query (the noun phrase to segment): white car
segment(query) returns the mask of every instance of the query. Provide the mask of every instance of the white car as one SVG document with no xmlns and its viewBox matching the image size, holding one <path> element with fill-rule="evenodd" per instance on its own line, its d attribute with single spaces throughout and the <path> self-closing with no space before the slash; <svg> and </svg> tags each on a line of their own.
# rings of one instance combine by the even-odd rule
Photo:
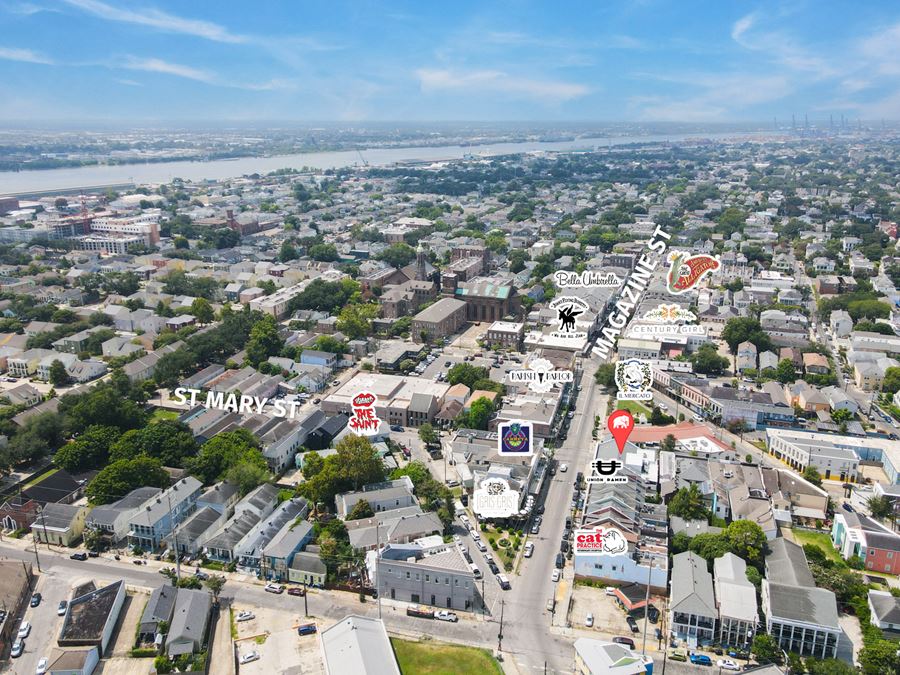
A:
<svg viewBox="0 0 900 675">
<path fill-rule="evenodd" d="M 525 546 L 524 551 L 524 557 L 528 558 L 532 556 L 533 554 L 534 549 L 534 545 L 532 542 L 528 542 Z"/>
<path fill-rule="evenodd" d="M 560 472 L 564 472 L 563 473 L 567 472 L 568 468 L 567 464 L 561 464 L 559 468 Z"/>
<path fill-rule="evenodd" d="M 605 594 L 608 596 L 615 596 L 616 587 L 606 587 L 605 590 Z"/>
<path fill-rule="evenodd" d="M 282 593 L 285 588 L 283 585 L 272 583 L 267 583 L 264 589 L 267 592 L 278 594 Z"/>
<path fill-rule="evenodd" d="M 585 626 L 588 627 L 592 627 L 594 622 L 594 619 L 592 613 L 588 613 L 585 620 Z"/>
<path fill-rule="evenodd" d="M 559 569 L 555 568 L 552 572 L 551 579 L 552 582 L 558 582 L 561 576 L 561 573 Z"/>
<path fill-rule="evenodd" d="M 238 622 L 248 621 L 255 618 L 255 614 L 249 611 L 242 611 L 238 613 L 235 619 Z"/>
<path fill-rule="evenodd" d="M 28 621 L 24 620 L 21 623 L 17 633 L 17 638 L 22 639 L 27 638 L 30 633 L 31 625 Z"/>
<path fill-rule="evenodd" d="M 260 659 L 260 655 L 258 651 L 251 651 L 241 656 L 239 660 L 240 664 L 247 664 Z"/>
<path fill-rule="evenodd" d="M 717 666 L 725 670 L 739 671 L 741 669 L 736 662 L 730 659 L 721 659 L 717 661 Z"/>
<path fill-rule="evenodd" d="M 36 668 L 36 675 L 45 675 L 47 672 L 49 661 L 47 657 L 42 657 L 39 661 Z"/>
<path fill-rule="evenodd" d="M 441 610 L 434 613 L 434 618 L 438 620 L 450 622 L 458 622 L 458 616 L 453 612 L 445 610 Z"/>
</svg>

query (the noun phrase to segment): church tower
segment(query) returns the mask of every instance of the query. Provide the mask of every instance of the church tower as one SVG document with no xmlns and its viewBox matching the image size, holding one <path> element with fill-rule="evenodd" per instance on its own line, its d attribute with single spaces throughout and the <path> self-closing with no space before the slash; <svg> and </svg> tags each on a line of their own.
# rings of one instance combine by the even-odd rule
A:
<svg viewBox="0 0 900 675">
<path fill-rule="evenodd" d="M 426 269 L 426 257 L 425 250 L 421 243 L 419 243 L 417 248 L 416 257 L 416 280 L 421 281 L 427 280 Z"/>
</svg>

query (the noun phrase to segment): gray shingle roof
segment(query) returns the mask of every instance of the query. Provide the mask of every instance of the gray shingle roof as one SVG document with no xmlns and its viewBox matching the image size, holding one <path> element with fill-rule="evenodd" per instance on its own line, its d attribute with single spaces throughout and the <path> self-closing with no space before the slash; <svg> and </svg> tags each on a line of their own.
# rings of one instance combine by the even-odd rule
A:
<svg viewBox="0 0 900 675">
<path fill-rule="evenodd" d="M 673 564 L 671 580 L 671 599 L 670 606 L 673 611 L 687 613 L 701 616 L 718 617 L 715 604 L 712 575 L 708 572 L 706 561 L 698 555 L 692 552 L 684 552 L 673 557 Z"/>
</svg>

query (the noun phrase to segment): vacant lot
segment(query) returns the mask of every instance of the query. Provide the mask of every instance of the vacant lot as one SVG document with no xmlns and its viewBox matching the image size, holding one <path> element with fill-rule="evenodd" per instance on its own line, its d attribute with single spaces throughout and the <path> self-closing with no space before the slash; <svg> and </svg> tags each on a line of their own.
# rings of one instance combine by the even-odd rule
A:
<svg viewBox="0 0 900 675">
<path fill-rule="evenodd" d="M 409 641 L 391 637 L 391 642 L 399 664 L 401 672 L 405 675 L 455 675 L 459 673 L 502 674 L 502 670 L 488 650 L 440 643 Z"/>
</svg>

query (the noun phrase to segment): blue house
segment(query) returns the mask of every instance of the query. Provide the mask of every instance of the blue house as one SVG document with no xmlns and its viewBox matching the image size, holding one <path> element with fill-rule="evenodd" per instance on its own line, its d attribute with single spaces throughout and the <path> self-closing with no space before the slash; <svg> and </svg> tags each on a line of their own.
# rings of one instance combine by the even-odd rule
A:
<svg viewBox="0 0 900 675">
<path fill-rule="evenodd" d="M 300 364 L 323 366 L 329 369 L 329 371 L 334 371 L 337 365 L 339 355 L 333 353 L 315 350 L 305 350 L 301 353 Z"/>
<path fill-rule="evenodd" d="M 129 521 L 128 539 L 131 546 L 154 552 L 160 547 L 160 542 L 170 535 L 173 529 L 187 519 L 194 511 L 202 489 L 202 483 L 193 477 L 188 477 L 180 480 L 146 503 Z"/>
</svg>

